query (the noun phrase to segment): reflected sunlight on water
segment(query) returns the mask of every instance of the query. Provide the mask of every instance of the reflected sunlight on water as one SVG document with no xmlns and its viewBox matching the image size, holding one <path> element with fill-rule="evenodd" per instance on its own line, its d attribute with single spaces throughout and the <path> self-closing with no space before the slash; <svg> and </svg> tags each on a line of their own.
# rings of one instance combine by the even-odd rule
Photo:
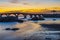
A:
<svg viewBox="0 0 60 40">
<path fill-rule="evenodd" d="M 26 38 L 28 40 L 29 39 L 33 40 L 33 38 L 36 39 L 45 39 L 45 37 L 55 38 L 54 39 L 56 38 L 57 39 L 58 39 L 60 34 L 59 33 L 60 31 L 53 31 L 51 27 L 51 30 L 49 27 L 45 27 L 44 25 L 44 27 L 41 25 L 37 23 L 35 23 L 31 21 L 27 21 L 27 22 L 20 23 L 16 22 L 0 22 L 0 40 L 22 40 Z M 16 31 L 10 30 L 5 30 L 5 28 L 18 28 L 20 29 Z M 55 28 L 54 30 L 56 30 Z"/>
<path fill-rule="evenodd" d="M 32 36 L 34 33 L 40 30 L 41 30 L 41 26 L 38 24 L 31 22 L 18 23 L 16 22 L 17 23 L 13 22 L 15 23 L 0 23 L 0 39 L 3 40 L 16 40 L 16 39 L 20 40 L 21 39 L 22 40 L 23 38 Z M 11 31 L 5 30 L 3 29 L 5 28 L 19 28 L 20 30 L 15 31 L 9 30 Z"/>
<path fill-rule="evenodd" d="M 15 34 L 18 35 L 27 37 L 32 35 L 32 33 L 33 35 L 35 31 L 36 32 L 40 30 L 41 30 L 40 25 L 32 22 L 26 22 L 19 24 L 15 25 L 16 28 L 20 28 L 21 29 L 16 32 L 19 32 Z"/>
</svg>

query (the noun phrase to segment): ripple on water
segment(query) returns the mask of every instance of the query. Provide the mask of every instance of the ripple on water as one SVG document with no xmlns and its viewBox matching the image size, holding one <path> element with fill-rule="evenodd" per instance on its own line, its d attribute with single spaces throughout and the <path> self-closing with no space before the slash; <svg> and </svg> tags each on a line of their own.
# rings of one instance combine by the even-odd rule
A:
<svg viewBox="0 0 60 40">
<path fill-rule="evenodd" d="M 28 22 L 20 23 L 14 22 L 12 23 L 0 23 L 0 39 L 3 40 L 22 40 L 26 38 L 28 40 L 29 39 L 33 40 L 31 38 L 35 39 L 33 38 L 40 39 L 38 38 L 43 39 L 41 38 L 45 39 L 45 37 L 52 37 L 53 38 L 59 37 L 60 33 L 59 35 L 57 34 L 58 35 L 55 34 L 51 34 L 53 33 L 49 34 L 50 32 L 45 29 L 40 25 L 36 23 L 32 22 Z M 10 28 L 19 28 L 21 30 L 13 31 L 9 31 L 3 30 L 1 29 L 8 28 L 9 27 Z M 44 30 L 45 30 L 45 31 L 44 32 Z M 42 31 L 42 32 L 41 33 L 41 31 Z M 48 32 L 45 32 L 46 31 Z M 55 36 L 56 36 L 57 37 L 55 37 Z"/>
</svg>

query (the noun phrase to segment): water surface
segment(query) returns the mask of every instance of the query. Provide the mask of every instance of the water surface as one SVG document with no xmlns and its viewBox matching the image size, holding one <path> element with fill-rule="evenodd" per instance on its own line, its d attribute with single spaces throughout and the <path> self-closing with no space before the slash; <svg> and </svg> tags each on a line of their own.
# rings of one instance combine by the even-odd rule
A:
<svg viewBox="0 0 60 40">
<path fill-rule="evenodd" d="M 18 22 L 0 22 L 0 40 L 25 40 L 23 39 L 30 40 L 28 39 L 33 40 L 33 39 L 37 40 L 40 39 L 38 40 L 42 39 L 40 40 L 45 40 L 45 38 L 50 38 L 54 40 L 56 40 L 60 38 L 60 30 L 54 28 L 50 28 L 47 26 L 43 26 L 39 24 L 32 22 L 27 21 L 27 22 L 20 23 Z M 19 30 L 15 31 L 9 30 L 5 30 L 5 28 L 19 28 Z M 52 18 L 48 19 L 50 18 L 46 19 L 45 21 L 54 19 Z M 60 20 L 59 18 L 55 18 L 55 19 Z M 58 27 L 57 26 L 57 28 L 58 28 Z"/>
</svg>

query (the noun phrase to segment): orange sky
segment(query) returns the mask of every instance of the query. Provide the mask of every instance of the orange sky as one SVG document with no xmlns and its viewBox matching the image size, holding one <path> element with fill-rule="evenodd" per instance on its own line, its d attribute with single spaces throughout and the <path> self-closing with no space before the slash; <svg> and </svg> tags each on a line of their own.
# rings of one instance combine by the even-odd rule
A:
<svg viewBox="0 0 60 40">
<path fill-rule="evenodd" d="M 17 10 L 21 10 L 26 11 L 28 9 L 39 9 L 40 10 L 41 9 L 45 9 L 46 8 L 51 9 L 56 9 L 54 8 L 51 7 L 59 7 L 59 8 L 55 8 L 59 10 L 60 10 L 60 5 L 60 1 L 58 0 L 20 0 L 19 2 L 19 0 L 14 3 L 10 3 L 12 2 L 6 0 L 2 0 L 1 2 L 0 0 L 0 12 L 11 11 Z M 36 10 L 37 12 L 38 10 Z M 35 10 L 34 10 L 34 11 L 35 11 Z"/>
</svg>

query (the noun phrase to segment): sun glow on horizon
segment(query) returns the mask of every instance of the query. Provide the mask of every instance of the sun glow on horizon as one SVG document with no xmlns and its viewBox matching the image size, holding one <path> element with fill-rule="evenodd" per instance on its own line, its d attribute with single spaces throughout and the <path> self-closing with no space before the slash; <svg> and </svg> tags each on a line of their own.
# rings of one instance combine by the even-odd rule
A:
<svg viewBox="0 0 60 40">
<path fill-rule="evenodd" d="M 42 9 L 46 9 L 50 10 L 48 9 L 52 10 L 50 9 L 60 10 L 60 1 L 58 0 L 48 0 L 50 1 L 46 0 L 19 0 L 16 2 L 15 0 L 13 3 L 9 1 L 5 0 L 1 0 L 0 3 L 0 12 L 6 12 L 11 11 L 15 11 L 28 12 L 38 12 Z M 55 7 L 56 7 L 56 8 L 55 9 Z"/>
<path fill-rule="evenodd" d="M 0 8 L 0 13 L 7 12 L 11 12 L 9 11 L 15 12 L 13 11 L 22 12 L 33 12 L 31 13 L 36 12 L 40 12 L 48 10 L 59 10 L 60 12 L 60 7 L 53 8 L 55 7 L 51 8 L 28 8 L 16 7 L 9 7 L 11 8 L 8 7 L 6 8 Z"/>
</svg>

